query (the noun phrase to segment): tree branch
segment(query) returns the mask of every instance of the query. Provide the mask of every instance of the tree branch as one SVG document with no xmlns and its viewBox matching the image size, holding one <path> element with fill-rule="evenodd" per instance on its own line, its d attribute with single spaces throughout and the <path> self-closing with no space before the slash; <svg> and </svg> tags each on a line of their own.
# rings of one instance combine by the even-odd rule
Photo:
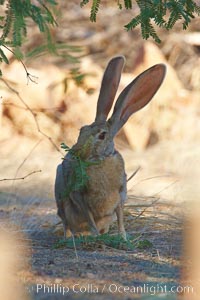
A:
<svg viewBox="0 0 200 300">
<path fill-rule="evenodd" d="M 30 74 L 28 71 L 27 67 L 26 66 L 22 60 L 20 58 L 16 57 L 16 55 L 13 50 L 10 49 L 10 48 L 3 44 L 2 47 L 6 48 L 7 50 L 13 54 L 22 65 L 26 73 L 27 79 L 27 86 L 29 82 L 29 80 L 34 83 L 37 84 L 36 79 L 37 79 L 39 78 L 35 76 Z"/>
<path fill-rule="evenodd" d="M 0 79 L 7 87 L 8 87 L 10 91 L 14 93 L 25 107 L 31 114 L 32 115 L 36 125 L 37 130 L 40 134 L 46 138 L 47 138 L 57 151 L 63 155 L 63 154 L 59 148 L 57 146 L 51 137 L 49 136 L 40 129 L 40 126 L 37 117 L 37 113 L 32 110 L 29 106 L 23 99 L 18 91 L 13 88 L 7 81 L 1 78 Z"/>
</svg>

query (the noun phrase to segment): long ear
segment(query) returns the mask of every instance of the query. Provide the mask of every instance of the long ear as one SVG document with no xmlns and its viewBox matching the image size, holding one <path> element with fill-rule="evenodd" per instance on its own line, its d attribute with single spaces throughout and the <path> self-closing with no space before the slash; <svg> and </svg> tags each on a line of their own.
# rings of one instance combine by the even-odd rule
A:
<svg viewBox="0 0 200 300">
<path fill-rule="evenodd" d="M 108 121 L 111 125 L 111 133 L 113 137 L 121 128 L 126 122 L 131 115 L 145 106 L 150 101 L 161 85 L 165 76 L 166 70 L 166 66 L 162 64 L 158 64 L 148 69 L 142 73 L 137 77 L 122 91 L 117 100 L 115 105 L 114 110 L 112 117 Z"/>
<path fill-rule="evenodd" d="M 119 56 L 110 60 L 106 69 L 103 77 L 99 96 L 97 104 L 97 110 L 96 115 L 95 122 L 102 122 L 106 121 L 109 112 L 112 106 L 118 87 L 121 76 L 121 73 L 125 62 L 125 58 L 123 56 Z"/>
</svg>

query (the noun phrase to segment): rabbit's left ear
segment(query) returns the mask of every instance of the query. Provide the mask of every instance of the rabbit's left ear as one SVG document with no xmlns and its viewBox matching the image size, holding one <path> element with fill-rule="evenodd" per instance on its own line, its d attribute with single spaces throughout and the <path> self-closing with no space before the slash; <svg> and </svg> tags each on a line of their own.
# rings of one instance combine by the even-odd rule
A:
<svg viewBox="0 0 200 300">
<path fill-rule="evenodd" d="M 165 76 L 166 72 L 166 66 L 162 64 L 158 64 L 148 69 L 142 73 L 137 77 L 122 91 L 117 100 L 114 109 L 112 116 L 109 120 L 111 127 L 111 135 L 114 137 L 116 134 L 126 122 L 131 115 L 145 106 L 150 101 L 161 85 Z"/>
<path fill-rule="evenodd" d="M 112 106 L 117 91 L 121 76 L 121 73 L 124 65 L 125 59 L 123 56 L 118 56 L 113 58 L 109 61 L 102 80 L 100 92 L 97 104 L 97 110 L 96 115 L 95 122 L 105 122 Z"/>
</svg>

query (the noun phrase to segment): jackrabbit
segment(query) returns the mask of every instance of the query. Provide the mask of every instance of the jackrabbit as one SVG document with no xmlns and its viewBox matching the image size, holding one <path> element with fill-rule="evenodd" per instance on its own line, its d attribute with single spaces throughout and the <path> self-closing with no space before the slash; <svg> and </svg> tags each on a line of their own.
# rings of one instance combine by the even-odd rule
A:
<svg viewBox="0 0 200 300">
<path fill-rule="evenodd" d="M 67 154 L 62 163 L 58 166 L 57 170 L 55 186 L 55 194 L 58 210 L 58 215 L 62 220 L 64 231 L 64 236 L 66 233 L 77 234 L 83 234 L 90 232 L 94 234 L 99 234 L 106 233 L 116 214 L 118 223 L 119 233 L 126 239 L 123 218 L 123 206 L 126 199 L 127 190 L 126 185 L 126 176 L 123 159 L 120 153 L 115 149 L 113 140 L 115 136 L 131 115 L 145 106 L 151 99 L 157 91 L 162 83 L 166 72 L 166 67 L 162 64 L 158 64 L 148 69 L 142 73 L 136 78 L 122 91 L 117 100 L 111 117 L 107 121 L 107 116 L 111 109 L 116 94 L 125 60 L 123 56 L 117 56 L 110 60 L 104 74 L 99 95 L 95 120 L 92 124 L 82 127 L 76 144 L 72 147 L 72 151 Z M 66 194 L 67 185 L 73 173 L 73 162 L 76 159 L 72 153 L 78 154 L 80 158 L 90 163 L 87 168 L 88 181 L 86 187 L 79 190 L 75 190 Z"/>
</svg>

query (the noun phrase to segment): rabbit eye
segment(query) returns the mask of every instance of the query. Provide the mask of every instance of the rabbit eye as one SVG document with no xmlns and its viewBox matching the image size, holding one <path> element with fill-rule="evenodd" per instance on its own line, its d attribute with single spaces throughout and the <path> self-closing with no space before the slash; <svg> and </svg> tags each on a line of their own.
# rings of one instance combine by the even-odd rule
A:
<svg viewBox="0 0 200 300">
<path fill-rule="evenodd" d="M 101 132 L 98 136 L 98 137 L 100 140 L 104 140 L 105 139 L 106 131 Z"/>
</svg>

